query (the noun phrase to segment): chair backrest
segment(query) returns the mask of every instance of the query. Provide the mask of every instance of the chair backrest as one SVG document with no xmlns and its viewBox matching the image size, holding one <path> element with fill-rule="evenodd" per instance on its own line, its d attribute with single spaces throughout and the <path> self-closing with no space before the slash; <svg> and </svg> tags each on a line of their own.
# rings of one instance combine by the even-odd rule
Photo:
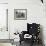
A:
<svg viewBox="0 0 46 46">
<path fill-rule="evenodd" d="M 39 31 L 40 33 L 40 24 L 33 23 L 31 24 L 27 23 L 27 27 L 28 33 L 32 35 L 33 33 L 34 35 L 38 34 Z"/>
</svg>

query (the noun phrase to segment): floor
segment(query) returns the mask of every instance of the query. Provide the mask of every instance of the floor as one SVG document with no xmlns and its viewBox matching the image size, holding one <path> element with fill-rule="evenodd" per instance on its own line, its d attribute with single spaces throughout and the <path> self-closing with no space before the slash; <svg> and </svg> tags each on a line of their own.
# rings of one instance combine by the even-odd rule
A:
<svg viewBox="0 0 46 46">
<path fill-rule="evenodd" d="M 29 43 L 22 42 L 22 44 L 18 46 L 31 46 Z M 44 46 L 41 44 L 35 44 L 33 46 Z"/>
<path fill-rule="evenodd" d="M 0 43 L 0 46 L 17 46 L 15 45 L 13 45 L 9 43 Z M 23 44 L 21 45 L 17 45 L 19 46 L 29 46 L 31 45 L 25 44 L 26 45 Z M 36 46 L 42 46 L 40 45 L 33 45 Z"/>
<path fill-rule="evenodd" d="M 21 45 L 20 44 L 20 42 L 16 42 L 12 45 L 11 43 L 5 43 L 7 42 L 3 43 L 5 42 L 1 43 L 0 42 L 0 46 L 27 46 L 31 46 L 31 43 L 27 41 L 23 41 L 22 40 Z M 32 46 L 42 46 L 42 44 L 38 45 L 39 44 L 35 44 Z"/>
<path fill-rule="evenodd" d="M 14 46 L 10 43 L 0 43 L 0 46 Z"/>
<path fill-rule="evenodd" d="M 10 43 L 0 43 L 0 46 L 15 46 L 17 45 L 13 45 Z M 27 46 L 31 46 L 31 45 L 25 42 L 21 42 L 23 43 L 21 45 L 19 44 L 16 46 Z M 43 46 L 41 44 L 39 45 L 35 44 L 37 45 L 34 44 L 33 46 Z"/>
</svg>

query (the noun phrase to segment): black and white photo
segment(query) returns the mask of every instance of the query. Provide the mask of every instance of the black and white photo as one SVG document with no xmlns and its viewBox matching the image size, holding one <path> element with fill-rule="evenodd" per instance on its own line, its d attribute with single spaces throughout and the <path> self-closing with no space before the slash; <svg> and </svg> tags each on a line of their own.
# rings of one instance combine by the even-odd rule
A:
<svg viewBox="0 0 46 46">
<path fill-rule="evenodd" d="M 27 9 L 14 9 L 14 19 L 21 20 L 26 20 L 27 18 Z"/>
</svg>

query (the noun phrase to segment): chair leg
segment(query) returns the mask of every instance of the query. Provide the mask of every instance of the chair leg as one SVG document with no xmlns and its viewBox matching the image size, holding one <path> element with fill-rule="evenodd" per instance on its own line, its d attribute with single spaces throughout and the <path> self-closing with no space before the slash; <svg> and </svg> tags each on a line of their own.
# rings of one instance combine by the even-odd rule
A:
<svg viewBox="0 0 46 46">
<path fill-rule="evenodd" d="M 30 46 L 33 46 L 34 43 L 33 40 Z"/>
<path fill-rule="evenodd" d="M 21 46 L 21 42 L 20 40 L 20 44 Z"/>
<path fill-rule="evenodd" d="M 34 42 L 32 38 L 31 43 L 31 45 L 29 46 L 33 46 Z"/>
</svg>

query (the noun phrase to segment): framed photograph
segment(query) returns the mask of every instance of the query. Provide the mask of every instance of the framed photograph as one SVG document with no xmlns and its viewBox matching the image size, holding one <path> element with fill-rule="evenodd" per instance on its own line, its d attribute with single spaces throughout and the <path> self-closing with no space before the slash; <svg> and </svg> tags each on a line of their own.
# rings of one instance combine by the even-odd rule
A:
<svg viewBox="0 0 46 46">
<path fill-rule="evenodd" d="M 27 9 L 14 9 L 14 20 L 26 20 L 27 18 Z"/>
</svg>

